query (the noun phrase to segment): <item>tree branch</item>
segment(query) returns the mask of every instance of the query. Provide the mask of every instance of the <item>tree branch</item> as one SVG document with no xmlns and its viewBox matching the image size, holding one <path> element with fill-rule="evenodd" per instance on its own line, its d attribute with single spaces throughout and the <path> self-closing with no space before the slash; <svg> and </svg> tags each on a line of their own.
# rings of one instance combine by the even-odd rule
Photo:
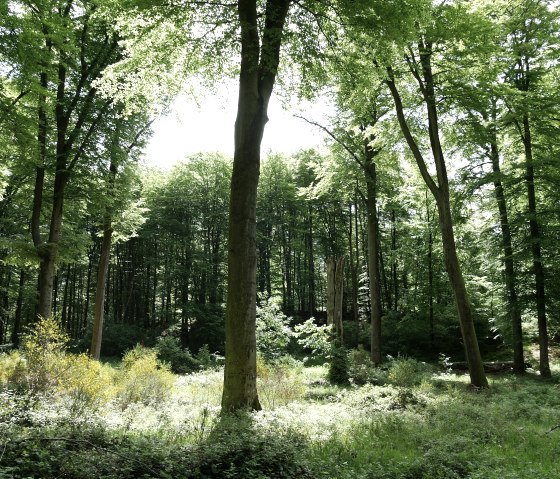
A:
<svg viewBox="0 0 560 479">
<path fill-rule="evenodd" d="M 402 132 L 420 170 L 420 172 L 426 184 L 435 197 L 439 197 L 440 191 L 438 186 L 430 175 L 425 161 L 416 141 L 411 132 L 404 114 L 404 110 L 401 98 L 395 83 L 392 68 L 387 66 L 388 79 L 385 80 L 386 85 L 388 86 L 394 101 L 398 120 Z"/>
</svg>

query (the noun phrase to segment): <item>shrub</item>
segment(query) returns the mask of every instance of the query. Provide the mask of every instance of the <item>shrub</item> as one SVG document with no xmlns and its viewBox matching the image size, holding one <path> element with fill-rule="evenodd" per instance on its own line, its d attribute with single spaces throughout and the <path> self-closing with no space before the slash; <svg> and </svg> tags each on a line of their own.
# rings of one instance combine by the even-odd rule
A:
<svg viewBox="0 0 560 479">
<path fill-rule="evenodd" d="M 195 358 L 203 369 L 207 369 L 212 367 L 216 364 L 211 353 L 208 345 L 204 344 L 199 350 L 195 357 Z"/>
<path fill-rule="evenodd" d="M 303 398 L 305 393 L 305 387 L 302 376 L 302 365 L 290 356 L 284 356 L 273 362 L 266 363 L 260 355 L 257 356 L 257 371 L 259 395 L 263 404 L 267 408 L 273 408 L 280 405 L 285 405 L 293 401 Z"/>
<path fill-rule="evenodd" d="M 127 351 L 133 348 L 136 344 L 141 343 L 151 345 L 153 344 L 154 331 L 143 328 L 137 325 L 133 325 L 124 323 L 116 323 L 106 320 L 103 326 L 103 338 L 101 348 L 101 356 L 106 357 L 121 357 Z M 78 341 L 71 350 L 74 352 L 83 352 L 88 351 L 91 343 L 92 331 L 92 325 L 89 325 L 83 338 Z"/>
<path fill-rule="evenodd" d="M 386 383 L 387 379 L 387 375 L 385 371 L 378 367 L 375 367 L 371 360 L 370 353 L 360 346 L 356 349 L 353 349 L 350 353 L 348 374 L 351 382 L 358 385 L 371 384 L 381 385 Z"/>
<path fill-rule="evenodd" d="M 287 479 L 310 479 L 315 477 L 310 470 L 306 453 L 306 443 L 302 436 L 293 431 L 264 431 L 251 426 L 242 416 L 223 419 L 215 430 L 211 433 L 209 441 L 190 451 L 184 469 L 189 472 L 183 477 L 191 479 L 198 478 L 216 479 L 220 478 L 243 479 L 253 478 L 264 479 L 282 478 Z"/>
<path fill-rule="evenodd" d="M 103 364 L 90 358 L 84 354 L 79 355 L 68 355 L 67 360 L 68 367 L 64 372 L 60 381 L 57 389 L 67 400 L 70 413 L 72 417 L 78 418 L 88 412 L 96 411 L 104 405 L 112 396 L 114 392 L 114 373 L 111 367 Z"/>
<path fill-rule="evenodd" d="M 0 385 L 8 386 L 12 387 L 26 384 L 27 363 L 25 359 L 19 351 L 15 350 L 7 353 L 0 354 Z"/>
<path fill-rule="evenodd" d="M 26 379 L 29 390 L 33 392 L 44 392 L 51 391 L 58 383 L 63 373 L 69 366 L 65 353 L 69 338 L 62 330 L 54 318 L 46 318 L 38 321 L 22 338 L 22 352 L 26 360 Z"/>
<path fill-rule="evenodd" d="M 403 357 L 390 360 L 388 376 L 389 381 L 397 386 L 410 387 L 420 385 L 424 379 L 432 373 L 429 366 L 424 363 L 415 360 L 411 358 L 401 358 Z"/>
<path fill-rule="evenodd" d="M 301 324 L 295 326 L 295 331 L 294 335 L 297 339 L 298 344 L 305 350 L 311 353 L 314 359 L 320 362 L 323 362 L 329 358 L 331 351 L 331 336 L 332 326 L 319 326 L 315 324 L 314 318 L 310 318 Z M 307 358 L 303 360 L 307 363 Z"/>
<path fill-rule="evenodd" d="M 272 298 L 262 300 L 257 306 L 256 315 L 257 316 L 256 327 L 257 349 L 263 355 L 266 360 L 272 360 L 279 357 L 285 353 L 293 333 L 289 326 L 290 319 L 283 314 L 276 299 Z"/>
<path fill-rule="evenodd" d="M 123 356 L 122 371 L 118 383 L 118 396 L 123 407 L 125 407 L 132 403 L 138 402 L 146 405 L 161 402 L 171 393 L 174 385 L 175 379 L 167 364 L 158 361 L 156 351 L 152 349 L 137 346 Z"/>
<path fill-rule="evenodd" d="M 349 358 L 348 351 L 342 347 L 333 347 L 332 349 L 328 374 L 328 379 L 332 384 L 345 385 L 349 383 Z"/>
<path fill-rule="evenodd" d="M 159 360 L 168 364 L 172 372 L 179 374 L 184 374 L 193 372 L 201 369 L 201 362 L 193 357 L 188 349 L 184 349 L 181 347 L 179 339 L 171 336 L 167 336 L 158 338 L 155 349 Z"/>
</svg>

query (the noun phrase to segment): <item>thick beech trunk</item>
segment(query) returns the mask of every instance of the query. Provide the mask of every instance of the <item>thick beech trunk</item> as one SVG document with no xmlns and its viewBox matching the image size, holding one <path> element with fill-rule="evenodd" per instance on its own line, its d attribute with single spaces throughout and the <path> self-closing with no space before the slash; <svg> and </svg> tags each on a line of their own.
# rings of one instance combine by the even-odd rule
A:
<svg viewBox="0 0 560 479">
<path fill-rule="evenodd" d="M 261 408 L 256 388 L 256 339 L 255 335 L 256 315 L 256 197 L 260 166 L 260 147 L 267 118 L 267 110 L 277 71 L 284 24 L 291 0 L 267 0 L 261 44 L 256 0 L 238 0 L 238 12 L 241 31 L 241 62 L 239 82 L 239 96 L 234 141 L 235 147 L 229 213 L 228 262 L 228 288 L 226 310 L 226 350 L 222 407 L 223 412 Z"/>
<path fill-rule="evenodd" d="M 49 232 L 48 242 L 38 245 L 38 254 L 40 259 L 38 287 L 39 293 L 39 300 L 37 310 L 38 317 L 46 318 L 50 316 L 52 312 L 52 301 L 55 272 L 63 214 L 63 208 L 65 189 L 69 176 L 65 165 L 59 164 L 55 175 L 54 192 L 53 190 L 54 197 Z"/>
<path fill-rule="evenodd" d="M 435 198 L 438 210 L 440 227 L 446 268 L 453 292 L 458 314 L 465 353 L 469 368 L 470 377 L 472 385 L 476 387 L 488 387 L 473 320 L 471 307 L 456 250 L 449 196 L 449 186 L 445 161 L 439 135 L 438 115 L 436 106 L 435 85 L 431 66 L 432 44 L 423 40 L 418 43 L 420 62 L 415 64 L 409 63 L 412 73 L 419 85 L 427 111 L 430 143 L 436 169 L 437 182 L 430 174 L 424 158 L 410 130 L 405 116 L 401 98 L 395 83 L 392 71 L 389 67 L 386 83 L 389 88 L 394 101 L 399 125 L 419 168 L 421 175 Z"/>
</svg>

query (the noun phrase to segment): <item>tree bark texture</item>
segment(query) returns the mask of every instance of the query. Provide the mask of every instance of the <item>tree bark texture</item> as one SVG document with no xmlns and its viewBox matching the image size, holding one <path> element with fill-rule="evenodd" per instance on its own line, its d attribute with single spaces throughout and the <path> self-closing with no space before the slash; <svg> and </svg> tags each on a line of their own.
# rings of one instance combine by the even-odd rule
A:
<svg viewBox="0 0 560 479">
<path fill-rule="evenodd" d="M 229 211 L 228 252 L 228 287 L 226 309 L 226 351 L 222 411 L 227 412 L 261 408 L 257 393 L 256 374 L 256 266 L 257 262 L 256 243 L 256 196 L 260 170 L 260 147 L 267 118 L 268 103 L 272 92 L 278 67 L 283 30 L 291 0 L 267 0 L 261 43 L 259 32 L 256 0 L 238 0 L 238 14 L 241 30 L 241 61 L 239 81 L 239 97 L 234 139 L 235 146 Z"/>
</svg>

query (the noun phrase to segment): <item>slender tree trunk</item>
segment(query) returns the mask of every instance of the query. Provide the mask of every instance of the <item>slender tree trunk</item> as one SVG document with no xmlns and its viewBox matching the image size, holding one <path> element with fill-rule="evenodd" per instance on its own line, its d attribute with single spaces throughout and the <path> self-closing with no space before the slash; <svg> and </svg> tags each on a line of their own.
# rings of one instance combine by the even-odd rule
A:
<svg viewBox="0 0 560 479">
<path fill-rule="evenodd" d="M 110 214 L 107 214 L 104 223 L 104 230 L 98 269 L 95 298 L 95 308 L 93 325 L 92 338 L 89 352 L 91 357 L 98 360 L 100 355 L 102 340 L 105 306 L 105 295 L 107 280 L 107 275 L 109 266 L 112 241 L 112 235 L 113 231 Z"/>
<path fill-rule="evenodd" d="M 222 402 L 222 411 L 261 409 L 257 393 L 256 372 L 256 196 L 260 170 L 260 148 L 265 125 L 268 119 L 267 115 L 268 105 L 275 81 L 279 60 L 284 24 L 291 0 L 268 0 L 266 7 L 262 45 L 259 36 L 259 24 L 256 0 L 238 0 L 238 11 L 241 30 L 241 61 L 239 83 L 239 97 L 234 139 L 235 146 L 230 199 L 228 241 L 228 288 L 226 308 L 226 353 Z"/>
<path fill-rule="evenodd" d="M 401 98 L 395 83 L 392 70 L 388 69 L 389 78 L 386 82 L 391 92 L 395 105 L 397 116 L 401 130 L 414 157 L 424 180 L 435 198 L 438 210 L 445 262 L 448 275 L 454 296 L 458 314 L 465 353 L 467 361 L 472 385 L 476 387 L 488 387 L 473 320 L 471 307 L 456 250 L 449 196 L 449 186 L 445 161 L 439 135 L 438 117 L 436 103 L 435 84 L 431 66 L 432 44 L 422 40 L 418 46 L 420 57 L 420 64 L 416 66 L 421 70 L 421 77 L 416 67 L 411 65 L 412 73 L 418 82 L 427 111 L 428 119 L 428 130 L 431 148 L 436 168 L 437 184 L 431 176 L 423 156 L 410 130 L 405 116 Z"/>
<path fill-rule="evenodd" d="M 427 257 L 428 263 L 428 284 L 429 306 L 429 318 L 430 340 L 430 344 L 433 350 L 435 345 L 434 316 L 434 297 L 433 274 L 433 236 L 430 212 L 430 207 L 428 201 L 428 193 L 426 190 L 426 206 L 428 230 L 428 253 Z"/>
<path fill-rule="evenodd" d="M 336 267 L 334 281 L 335 302 L 334 307 L 334 320 L 337 342 L 340 346 L 344 346 L 343 317 L 342 319 L 343 305 L 344 277 L 344 268 L 345 260 L 343 256 L 336 261 Z"/>
<path fill-rule="evenodd" d="M 545 275 L 541 250 L 541 238 L 540 227 L 537 216 L 535 186 L 534 165 L 530 124 L 528 114 L 523 114 L 523 141 L 525 153 L 526 166 L 525 173 L 525 180 L 527 191 L 529 221 L 531 244 L 531 248 L 533 259 L 533 271 L 535 279 L 535 297 L 537 310 L 537 314 L 539 338 L 539 349 L 540 353 L 539 362 L 539 369 L 541 376 L 547 378 L 551 377 L 551 373 L 549 363 L 549 352 L 546 309 L 545 282 Z"/>
<path fill-rule="evenodd" d="M 393 310 L 397 312 L 398 306 L 399 293 L 398 280 L 398 265 L 396 257 L 397 239 L 396 214 L 394 208 L 391 211 L 391 251 L 392 255 L 391 262 L 391 271 L 393 291 Z"/>
<path fill-rule="evenodd" d="M 382 314 L 381 291 L 381 274 L 379 262 L 378 237 L 378 233 L 376 173 L 376 166 L 374 161 L 375 151 L 366 145 L 366 160 L 365 167 L 367 195 L 366 199 L 367 217 L 367 223 L 368 265 L 370 289 L 371 313 L 371 359 L 374 364 L 378 365 L 382 363 L 381 340 L 381 322 Z"/>
<path fill-rule="evenodd" d="M 513 369 L 516 374 L 523 374 L 525 371 L 525 365 L 523 348 L 523 344 L 521 311 L 518 302 L 516 287 L 516 278 L 514 266 L 512 240 L 507 210 L 506 200 L 501 178 L 500 164 L 498 147 L 494 132 L 490 147 L 492 165 L 494 177 L 494 191 L 498 207 L 502 237 L 502 245 L 504 253 L 505 279 L 507 302 L 512 328 L 513 362 Z"/>
<path fill-rule="evenodd" d="M 20 342 L 20 335 L 22 323 L 23 296 L 25 281 L 25 271 L 21 268 L 20 272 L 18 294 L 16 302 L 16 307 L 14 317 L 14 321 L 11 339 L 12 344 L 17 348 Z"/>
<path fill-rule="evenodd" d="M 335 344 L 342 346 L 343 342 L 342 306 L 343 298 L 344 258 L 329 258 L 326 263 L 327 269 L 327 325 L 332 325 Z"/>
<path fill-rule="evenodd" d="M 315 273 L 313 232 L 313 224 L 312 209 L 309 205 L 308 212 L 309 219 L 308 238 L 308 255 L 309 253 L 308 262 L 309 288 L 309 307 L 310 315 L 313 316 L 316 310 L 316 292 Z"/>
<path fill-rule="evenodd" d="M 354 259 L 353 230 L 353 225 L 354 219 L 353 208 L 355 208 L 355 204 L 350 203 L 349 208 L 349 232 L 348 236 L 349 244 L 349 256 L 350 270 L 352 286 L 352 309 L 354 321 L 357 325 L 358 321 L 358 278 L 357 265 Z M 356 251 L 356 255 L 359 255 L 358 251 Z"/>
<path fill-rule="evenodd" d="M 0 344 L 4 343 L 7 332 L 9 312 L 10 298 L 10 287 L 12 276 L 12 269 L 9 265 L 5 268 L 0 268 L 0 271 L 6 269 L 7 271 L 5 282 L 3 279 L 3 273 L 0 277 L 3 281 L 1 281 L 0 287 L 3 292 L 4 293 L 0 296 L 2 299 L 0 306 Z"/>
</svg>

